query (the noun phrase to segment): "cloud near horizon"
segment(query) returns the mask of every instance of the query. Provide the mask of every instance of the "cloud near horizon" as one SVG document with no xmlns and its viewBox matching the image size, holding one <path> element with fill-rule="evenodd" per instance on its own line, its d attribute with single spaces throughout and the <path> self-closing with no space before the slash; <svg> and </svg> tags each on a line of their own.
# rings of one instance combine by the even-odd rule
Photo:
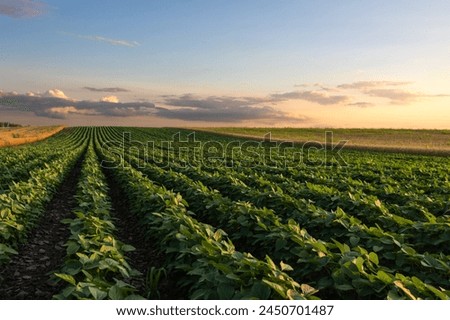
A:
<svg viewBox="0 0 450 320">
<path fill-rule="evenodd" d="M 110 93 L 125 92 L 129 92 L 131 91 L 124 88 L 116 87 L 104 88 L 86 87 L 88 86 L 82 88 L 93 92 L 106 92 Z"/>
<path fill-rule="evenodd" d="M 345 104 L 348 106 L 352 106 L 356 107 L 363 108 L 373 107 L 375 105 L 372 103 L 363 101 L 359 101 L 357 102 Z"/>
<path fill-rule="evenodd" d="M 159 116 L 166 118 L 177 119 L 181 119 L 191 121 L 237 122 L 251 120 L 267 120 L 291 122 L 298 122 L 306 120 L 306 117 L 292 116 L 271 106 L 260 105 L 271 101 L 267 99 L 252 97 L 222 97 L 212 96 L 205 98 L 197 98 L 190 94 L 178 96 L 167 96 L 164 102 L 170 108 L 157 107 Z"/>
<path fill-rule="evenodd" d="M 275 101 L 298 100 L 303 100 L 315 103 L 322 105 L 330 105 L 344 103 L 349 101 L 350 97 L 346 95 L 329 95 L 328 93 L 319 91 L 294 91 L 278 94 L 272 94 L 270 97 Z"/>
<path fill-rule="evenodd" d="M 337 88 L 346 89 L 355 89 L 362 90 L 371 88 L 388 87 L 395 87 L 408 85 L 412 83 L 413 82 L 399 81 L 358 81 L 358 82 L 343 84 L 337 86 Z"/>
<path fill-rule="evenodd" d="M 63 91 L 56 89 L 51 89 L 47 91 L 43 94 L 43 97 L 50 97 L 63 99 L 68 100 L 70 100 L 65 94 Z M 36 96 L 36 94 L 32 93 L 28 93 L 32 96 Z"/>
<path fill-rule="evenodd" d="M 313 84 L 306 90 L 270 94 L 264 97 L 249 97 L 215 96 L 200 97 L 190 94 L 161 96 L 158 105 L 145 99 L 129 102 L 123 102 L 115 95 L 105 95 L 96 101 L 90 100 L 77 100 L 69 98 L 63 91 L 56 89 L 49 90 L 44 93 L 29 92 L 25 94 L 14 92 L 3 93 L 0 89 L 0 110 L 14 110 L 22 112 L 32 112 L 38 116 L 62 119 L 74 114 L 93 116 L 127 117 L 138 116 L 146 116 L 189 121 L 204 121 L 216 123 L 238 123 L 247 121 L 300 123 L 310 119 L 302 115 L 293 115 L 281 109 L 283 102 L 298 100 L 306 101 L 316 104 L 318 108 L 340 106 L 367 108 L 388 103 L 395 105 L 407 105 L 426 98 L 448 97 L 450 95 L 442 94 L 432 95 L 410 90 L 404 86 L 411 82 L 377 81 L 362 81 L 352 83 L 342 84 L 334 87 L 311 90 L 311 86 L 325 87 L 321 84 Z M 104 88 L 84 87 L 86 90 L 105 93 L 118 93 L 129 91 L 122 88 Z"/>
<path fill-rule="evenodd" d="M 344 89 L 357 90 L 361 94 L 376 98 L 380 98 L 389 99 L 391 104 L 409 104 L 425 98 L 445 97 L 449 95 L 443 94 L 431 95 L 416 91 L 411 90 L 406 87 L 413 82 L 401 81 L 361 81 L 357 82 L 338 85 L 336 89 Z M 364 106 L 369 106 L 369 104 L 374 105 L 373 103 L 364 102 L 363 104 L 355 102 L 347 105 Z"/>
<path fill-rule="evenodd" d="M 0 15 L 8 16 L 14 18 L 28 18 L 35 17 L 41 15 L 45 13 L 47 8 L 47 4 L 43 2 L 39 1 L 25 0 L 0 0 Z"/>
<path fill-rule="evenodd" d="M 418 92 L 414 92 L 400 89 L 371 89 L 373 90 L 368 90 L 363 93 L 374 97 L 378 97 L 385 98 L 389 99 L 392 104 L 407 104 L 415 101 L 420 98 L 428 96 Z"/>
<path fill-rule="evenodd" d="M 76 114 L 93 115 L 97 115 L 97 113 L 93 110 L 89 110 L 77 109 L 76 107 L 72 106 L 67 106 L 63 107 L 52 107 L 47 109 L 34 111 L 36 115 L 50 118 L 59 119 L 64 119 L 70 114 Z"/>
<path fill-rule="evenodd" d="M 165 107 L 157 107 L 153 102 L 120 102 L 116 96 L 106 96 L 97 101 L 82 100 L 78 101 L 67 97 L 61 90 L 53 89 L 43 94 L 35 93 L 20 94 L 13 92 L 4 93 L 0 92 L 0 110 L 32 111 L 37 116 L 59 119 L 64 119 L 73 114 L 93 116 L 112 116 L 116 117 L 149 116 L 190 121 L 229 122 L 238 122 L 250 120 L 257 120 L 295 122 L 306 121 L 305 117 L 292 116 L 282 111 L 277 110 L 270 106 L 260 106 L 267 99 L 251 98 L 220 97 L 196 98 L 191 95 L 172 96 L 164 102 Z"/>
<path fill-rule="evenodd" d="M 26 94 L 20 94 L 13 92 L 0 92 L 0 110 L 32 111 L 35 115 L 52 118 L 63 119 L 70 114 L 93 115 L 115 116 L 126 117 L 144 115 L 153 115 L 156 109 L 154 104 L 150 102 L 119 102 L 116 96 L 103 97 L 100 101 L 80 100 L 76 100 L 68 98 L 63 91 L 56 89 L 52 89 L 43 94 L 30 92 Z"/>
<path fill-rule="evenodd" d="M 100 101 L 105 102 L 115 103 L 119 103 L 119 100 L 117 96 L 111 95 L 110 96 L 106 96 L 101 98 Z"/>
</svg>

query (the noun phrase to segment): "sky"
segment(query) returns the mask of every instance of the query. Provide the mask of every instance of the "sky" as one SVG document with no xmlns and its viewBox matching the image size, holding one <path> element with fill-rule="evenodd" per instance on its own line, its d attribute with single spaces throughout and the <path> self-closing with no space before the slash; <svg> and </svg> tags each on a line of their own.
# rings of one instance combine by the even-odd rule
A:
<svg viewBox="0 0 450 320">
<path fill-rule="evenodd" d="M 365 128 L 424 128 L 450 129 L 450 0 L 413 1 L 409 0 L 326 0 L 213 0 L 121 0 L 36 1 L 26 0 L 0 0 L 0 121 L 34 125 L 64 124 L 69 126 L 88 125 L 168 126 L 213 126 Z"/>
</svg>

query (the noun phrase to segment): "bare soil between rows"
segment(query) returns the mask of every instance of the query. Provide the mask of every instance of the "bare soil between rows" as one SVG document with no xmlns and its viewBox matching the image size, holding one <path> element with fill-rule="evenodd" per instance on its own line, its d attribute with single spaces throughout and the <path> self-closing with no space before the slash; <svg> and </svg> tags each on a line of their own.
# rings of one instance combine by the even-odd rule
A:
<svg viewBox="0 0 450 320">
<path fill-rule="evenodd" d="M 7 300 L 45 300 L 50 299 L 62 290 L 65 284 L 61 281 L 57 283 L 52 275 L 62 264 L 66 255 L 66 250 L 64 246 L 70 235 L 69 227 L 60 221 L 71 217 L 76 204 L 75 198 L 77 185 L 81 169 L 82 156 L 49 202 L 44 213 L 36 227 L 30 233 L 26 242 L 18 250 L 19 254 L 13 257 L 11 261 L 0 270 L 0 299 Z"/>
<path fill-rule="evenodd" d="M 125 196 L 125 192 L 119 185 L 114 182 L 112 170 L 104 169 L 104 173 L 106 177 L 109 188 L 109 194 L 112 204 L 112 215 L 114 218 L 114 224 L 116 228 L 116 236 L 122 242 L 133 246 L 136 250 L 126 253 L 126 259 L 129 265 L 141 273 L 141 276 L 133 278 L 130 283 L 135 286 L 139 294 L 148 299 L 177 300 L 186 298 L 186 292 L 177 287 L 177 276 L 169 275 L 162 277 L 158 285 L 158 294 L 153 293 L 149 297 L 148 286 L 150 285 L 146 279 L 151 267 L 159 268 L 163 268 L 166 258 L 146 235 L 146 231 L 136 216 L 130 212 L 130 204 Z"/>
<path fill-rule="evenodd" d="M 70 236 L 70 231 L 67 225 L 62 223 L 62 219 L 73 218 L 73 212 L 77 206 L 76 194 L 82 166 L 83 154 L 55 193 L 51 201 L 47 204 L 45 212 L 28 236 L 28 240 L 18 248 L 18 253 L 0 271 L 0 300 L 48 300 L 63 290 L 66 285 L 65 281 L 58 280 L 53 274 L 62 267 L 66 253 L 65 244 Z M 109 194 L 112 204 L 112 214 L 116 228 L 116 235 L 119 240 L 136 248 L 135 252 L 126 252 L 127 261 L 131 267 L 139 271 L 142 275 L 131 279 L 130 284 L 136 287 L 139 294 L 146 298 L 155 299 L 185 299 L 187 290 L 180 290 L 177 285 L 177 275 L 162 277 L 158 285 L 158 294 L 148 295 L 148 283 L 146 277 L 151 267 L 163 268 L 166 261 L 165 257 L 147 237 L 145 229 L 135 215 L 130 212 L 130 205 L 124 195 L 124 190 L 114 182 L 113 173 L 109 170 L 104 170 L 109 188 Z"/>
</svg>

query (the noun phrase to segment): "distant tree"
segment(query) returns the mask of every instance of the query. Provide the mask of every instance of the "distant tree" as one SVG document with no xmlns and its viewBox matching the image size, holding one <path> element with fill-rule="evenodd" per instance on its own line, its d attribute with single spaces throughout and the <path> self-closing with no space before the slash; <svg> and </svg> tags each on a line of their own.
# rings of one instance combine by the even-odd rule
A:
<svg viewBox="0 0 450 320">
<path fill-rule="evenodd" d="M 21 125 L 20 124 L 16 124 L 8 122 L 0 122 L 0 127 L 6 128 L 9 127 L 21 127 Z"/>
</svg>

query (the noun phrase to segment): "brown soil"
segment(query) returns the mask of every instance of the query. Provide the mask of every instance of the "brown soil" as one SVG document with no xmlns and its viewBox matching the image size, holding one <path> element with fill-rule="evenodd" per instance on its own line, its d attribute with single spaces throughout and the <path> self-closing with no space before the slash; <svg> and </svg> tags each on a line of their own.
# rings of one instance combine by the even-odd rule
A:
<svg viewBox="0 0 450 320">
<path fill-rule="evenodd" d="M 20 247 L 16 256 L 0 270 L 0 300 L 48 300 L 61 291 L 65 285 L 63 281 L 57 281 L 53 275 L 63 264 L 66 253 L 65 245 L 70 235 L 70 231 L 67 225 L 60 222 L 64 219 L 70 218 L 77 205 L 75 196 L 81 169 L 82 156 L 76 165 L 54 195 L 38 225 L 30 232 L 27 242 Z M 145 278 L 150 267 L 162 268 L 166 260 L 163 254 L 147 239 L 145 230 L 138 218 L 129 211 L 130 206 L 122 189 L 113 181 L 112 171 L 104 170 L 110 189 L 109 193 L 112 204 L 112 214 L 115 219 L 114 223 L 117 229 L 116 234 L 119 240 L 135 247 L 135 251 L 127 253 L 127 260 L 131 267 L 139 271 L 142 275 L 133 279 L 130 283 L 138 289 L 138 293 L 146 298 L 157 299 L 186 299 L 186 290 L 180 290 L 177 285 L 178 276 L 172 274 L 162 278 L 158 284 L 159 295 L 147 296 L 146 282 Z"/>
<path fill-rule="evenodd" d="M 75 167 L 55 193 L 51 201 L 47 206 L 45 213 L 38 224 L 29 235 L 28 241 L 19 248 L 18 253 L 8 264 L 4 266 L 0 272 L 0 299 L 16 299 L 39 300 L 51 299 L 53 295 L 58 293 L 63 289 L 64 283 L 56 283 L 52 279 L 52 273 L 62 265 L 66 252 L 64 245 L 71 234 L 67 225 L 61 223 L 61 219 L 70 218 L 73 210 L 76 205 L 76 201 L 75 197 L 77 184 L 81 169 L 81 157 Z"/>
<path fill-rule="evenodd" d="M 115 219 L 114 222 L 117 238 L 122 242 L 133 246 L 136 250 L 126 254 L 127 261 L 131 267 L 139 271 L 142 275 L 131 280 L 131 284 L 137 288 L 139 294 L 149 299 L 167 299 L 171 300 L 180 299 L 186 299 L 186 292 L 177 286 L 177 277 L 174 275 L 169 275 L 162 277 L 158 285 L 159 295 L 155 295 L 147 296 L 146 280 L 146 276 L 151 267 L 162 268 L 166 260 L 165 256 L 157 248 L 146 236 L 146 231 L 136 216 L 129 211 L 130 205 L 125 196 L 125 192 L 120 187 L 113 179 L 111 170 L 104 169 L 104 173 L 107 179 L 110 190 L 109 194 L 112 202 L 112 214 Z"/>
</svg>

